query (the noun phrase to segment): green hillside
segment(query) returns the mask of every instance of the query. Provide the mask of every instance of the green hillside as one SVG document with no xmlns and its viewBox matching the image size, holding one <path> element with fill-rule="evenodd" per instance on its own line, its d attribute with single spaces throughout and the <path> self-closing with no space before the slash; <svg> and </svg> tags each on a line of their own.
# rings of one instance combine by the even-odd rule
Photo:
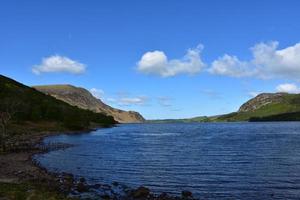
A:
<svg viewBox="0 0 300 200">
<path fill-rule="evenodd" d="M 70 130 L 79 130 L 87 128 L 92 124 L 95 124 L 103 126 L 109 126 L 116 123 L 112 117 L 103 114 L 81 109 L 70 105 L 64 102 L 42 93 L 30 87 L 24 85 L 4 76 L 0 75 L 0 114 L 1 112 L 5 118 L 8 115 L 12 117 L 11 121 L 18 124 L 26 122 L 37 123 L 54 122 L 60 126 Z"/>
<path fill-rule="evenodd" d="M 300 94 L 274 93 L 262 93 L 246 102 L 242 105 L 238 111 L 227 114 L 207 117 L 205 116 L 183 119 L 175 119 L 155 120 L 151 120 L 146 122 L 155 123 L 178 123 L 201 122 L 225 122 L 248 121 L 300 121 Z"/>
<path fill-rule="evenodd" d="M 297 119 L 295 113 L 300 111 L 300 94 L 281 94 L 280 99 L 281 100 L 276 99 L 272 99 L 269 103 L 258 108 L 253 110 L 247 111 L 241 111 L 228 114 L 220 116 L 214 119 L 213 121 L 248 121 L 252 118 L 257 118 L 268 117 L 264 120 L 270 119 L 267 121 L 269 121 L 274 117 L 270 117 L 281 114 L 285 114 L 284 116 L 293 121 L 294 118 Z M 291 113 L 289 118 L 288 112 L 289 113 Z M 257 104 L 259 103 L 261 102 L 257 102 Z"/>
<path fill-rule="evenodd" d="M 267 116 L 263 117 L 253 117 L 249 119 L 249 121 L 254 122 L 271 121 L 300 121 L 300 112 L 293 112 L 289 113 L 285 113 L 274 115 Z"/>
</svg>

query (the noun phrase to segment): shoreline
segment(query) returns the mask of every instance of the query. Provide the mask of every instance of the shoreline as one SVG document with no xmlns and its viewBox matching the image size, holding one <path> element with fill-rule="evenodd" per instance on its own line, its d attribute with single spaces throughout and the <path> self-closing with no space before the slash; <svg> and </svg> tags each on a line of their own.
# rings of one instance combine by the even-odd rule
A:
<svg viewBox="0 0 300 200">
<path fill-rule="evenodd" d="M 0 154 L 0 183 L 5 184 L 11 184 L 34 183 L 44 182 L 51 189 L 57 190 L 58 185 L 57 180 L 57 176 L 35 162 L 33 158 L 34 155 L 45 153 L 52 149 L 45 148 L 41 148 L 45 146 L 42 144 L 43 140 L 47 137 L 64 134 L 77 134 L 90 132 L 95 129 L 86 129 L 88 130 L 76 131 L 69 131 L 61 132 L 53 131 L 41 132 L 30 135 L 22 136 L 22 141 L 27 139 L 30 141 L 25 144 L 25 148 L 11 150 L 7 152 Z M 21 142 L 17 140 L 16 143 Z M 56 192 L 61 193 L 60 190 Z"/>
<path fill-rule="evenodd" d="M 94 128 L 79 131 L 49 132 L 42 132 L 36 135 L 32 139 L 32 136 L 25 136 L 30 138 L 31 142 L 28 149 L 23 149 L 19 151 L 0 154 L 0 188 L 2 184 L 14 184 L 18 185 L 23 184 L 28 184 L 34 187 L 35 185 L 44 187 L 51 192 L 60 197 L 57 199 L 82 199 L 87 197 L 94 199 L 132 199 L 167 200 L 194 199 L 191 192 L 187 191 L 182 191 L 182 196 L 180 197 L 171 196 L 166 193 L 162 193 L 158 195 L 152 193 L 148 188 L 141 186 L 135 189 L 128 187 L 117 182 L 113 182 L 112 184 L 103 184 L 101 183 L 90 185 L 86 182 L 84 177 L 80 177 L 79 180 L 75 179 L 73 174 L 63 172 L 61 173 L 51 172 L 34 160 L 34 155 L 46 153 L 55 149 L 51 149 L 51 145 L 46 147 L 43 143 L 43 140 L 48 137 L 65 134 L 87 134 L 100 128 L 107 128 L 105 127 L 92 127 Z M 56 149 L 63 148 L 69 148 L 68 144 L 63 145 Z M 1 197 L 1 189 L 0 191 L 0 199 Z"/>
</svg>

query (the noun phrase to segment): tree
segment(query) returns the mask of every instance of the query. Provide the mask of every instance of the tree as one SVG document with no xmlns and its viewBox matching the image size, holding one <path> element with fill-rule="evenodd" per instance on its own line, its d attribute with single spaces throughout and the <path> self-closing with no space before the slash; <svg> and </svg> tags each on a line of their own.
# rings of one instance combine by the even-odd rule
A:
<svg viewBox="0 0 300 200">
<path fill-rule="evenodd" d="M 20 108 L 20 102 L 16 101 L 9 102 L 8 100 L 5 100 L 1 102 L 0 117 L 0 123 L 1 129 L 0 138 L 0 142 L 2 150 L 5 151 L 6 149 L 6 144 L 8 137 L 7 127 L 17 112 L 19 112 L 18 108 Z"/>
</svg>

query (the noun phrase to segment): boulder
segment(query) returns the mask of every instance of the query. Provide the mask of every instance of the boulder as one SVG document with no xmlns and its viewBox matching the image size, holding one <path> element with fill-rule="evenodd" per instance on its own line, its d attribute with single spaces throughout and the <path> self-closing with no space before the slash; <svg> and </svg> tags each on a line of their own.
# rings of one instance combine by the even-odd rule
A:
<svg viewBox="0 0 300 200">
<path fill-rule="evenodd" d="M 79 182 L 76 187 L 77 191 L 81 193 L 85 192 L 89 192 L 87 191 L 89 190 L 87 185 L 85 183 L 81 182 Z"/>
<path fill-rule="evenodd" d="M 142 186 L 132 191 L 131 196 L 136 199 L 145 199 L 149 196 L 150 192 L 151 191 L 147 188 Z"/>
<path fill-rule="evenodd" d="M 192 192 L 188 191 L 182 191 L 181 195 L 183 199 L 189 199 L 193 197 L 192 194 Z"/>
</svg>

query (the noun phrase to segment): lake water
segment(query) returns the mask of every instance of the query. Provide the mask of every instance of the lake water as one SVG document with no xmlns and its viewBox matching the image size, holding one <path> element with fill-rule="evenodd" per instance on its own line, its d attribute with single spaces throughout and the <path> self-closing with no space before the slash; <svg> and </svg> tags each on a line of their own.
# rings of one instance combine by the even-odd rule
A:
<svg viewBox="0 0 300 200">
<path fill-rule="evenodd" d="M 294 122 L 283 123 L 201 123 L 179 124 L 136 124 L 120 125 L 114 128 L 100 129 L 89 134 L 71 135 L 62 135 L 46 138 L 44 142 L 62 142 L 76 145 L 67 149 L 54 151 L 36 156 L 38 160 L 51 171 L 70 172 L 77 176 L 83 176 L 91 183 L 109 183 L 116 181 L 134 187 L 142 185 L 146 186 L 158 193 L 162 191 L 177 195 L 183 190 L 189 190 L 193 192 L 194 196 L 203 199 L 300 199 L 300 123 Z"/>
</svg>

